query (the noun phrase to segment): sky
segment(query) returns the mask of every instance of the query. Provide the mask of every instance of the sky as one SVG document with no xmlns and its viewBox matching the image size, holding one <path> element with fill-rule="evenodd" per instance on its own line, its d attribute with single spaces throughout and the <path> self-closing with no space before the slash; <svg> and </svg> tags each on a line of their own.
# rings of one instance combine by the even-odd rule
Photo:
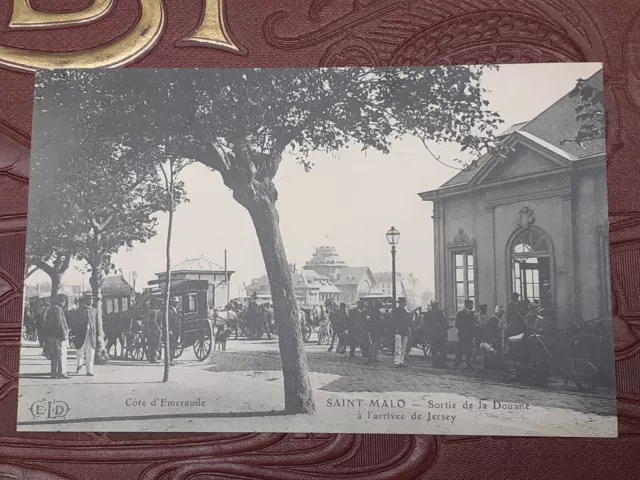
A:
<svg viewBox="0 0 640 480">
<path fill-rule="evenodd" d="M 397 270 L 405 274 L 412 273 L 420 280 L 420 288 L 435 291 L 432 204 L 421 200 L 417 193 L 438 188 L 458 171 L 436 161 L 417 138 L 407 137 L 394 143 L 388 156 L 378 152 L 363 152 L 355 145 L 330 154 L 319 152 L 312 155 L 313 169 L 308 173 L 290 156 L 285 156 L 275 180 L 279 193 L 278 207 L 282 235 L 289 262 L 301 268 L 319 245 L 333 245 L 348 266 L 368 266 L 375 272 L 390 270 L 390 250 L 384 234 L 393 225 L 402 233 L 397 248 Z M 235 271 L 231 279 L 231 296 L 243 295 L 242 286 L 266 273 L 253 225 L 246 210 L 236 202 L 218 174 L 199 164 L 192 164 L 181 173 L 190 201 L 179 206 L 175 212 L 172 246 L 172 264 L 201 256 L 222 266 L 226 249 L 229 270 Z M 505 122 L 500 129 L 531 119 L 573 88 L 578 78 L 586 78 L 598 70 L 601 64 L 570 64 L 504 65 L 483 75 L 482 86 L 489 90 L 485 97 Z M 129 250 L 123 249 L 114 256 L 114 262 L 127 280 L 133 272 L 137 272 L 136 288 L 140 290 L 164 268 L 167 225 L 167 214 L 159 214 L 158 236 Z M 457 167 L 452 158 L 465 158 L 456 145 L 432 145 L 432 150 L 443 163 Z M 81 273 L 83 263 L 73 262 L 62 283 L 88 286 L 88 275 Z M 50 280 L 43 272 L 36 272 L 27 279 L 28 286 Z"/>
</svg>

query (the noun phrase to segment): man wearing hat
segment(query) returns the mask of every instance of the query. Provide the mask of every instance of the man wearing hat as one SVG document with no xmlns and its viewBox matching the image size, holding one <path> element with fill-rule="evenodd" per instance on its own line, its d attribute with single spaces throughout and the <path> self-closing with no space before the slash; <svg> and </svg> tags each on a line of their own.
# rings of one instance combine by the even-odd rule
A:
<svg viewBox="0 0 640 480">
<path fill-rule="evenodd" d="M 391 327 L 394 334 L 395 343 L 394 350 L 394 367 L 406 367 L 405 358 L 409 337 L 411 333 L 411 318 L 406 309 L 406 299 L 401 297 L 398 301 L 398 306 L 393 309 L 391 315 Z"/>
<path fill-rule="evenodd" d="M 171 365 L 174 365 L 173 355 L 178 343 L 181 329 L 181 318 L 179 312 L 179 305 L 180 303 L 178 297 L 171 297 L 169 304 L 169 329 L 170 335 L 169 350 Z"/>
<path fill-rule="evenodd" d="M 79 373 L 83 365 L 86 365 L 86 376 L 94 376 L 93 370 L 95 359 L 95 354 L 100 336 L 98 331 L 99 326 L 97 309 L 92 306 L 92 299 L 89 295 L 80 299 L 79 312 L 79 324 L 77 333 L 74 341 L 76 350 L 77 360 L 77 368 L 76 373 Z"/>
<path fill-rule="evenodd" d="M 349 327 L 349 317 L 346 303 L 341 302 L 338 309 L 332 317 L 331 322 L 332 327 L 338 339 L 338 344 L 336 348 L 336 352 L 341 354 L 346 353 L 347 336 Z"/>
<path fill-rule="evenodd" d="M 162 316 L 159 310 L 162 304 L 161 299 L 153 298 L 150 302 L 146 300 L 144 305 L 148 311 L 148 316 L 145 322 L 145 335 L 148 346 L 148 358 L 151 363 L 157 363 L 157 359 L 160 348 L 160 344 L 162 336 L 161 321 Z"/>
<path fill-rule="evenodd" d="M 454 363 L 454 367 L 459 368 L 464 357 L 467 369 L 473 369 L 471 364 L 473 352 L 473 341 L 476 334 L 477 324 L 476 314 L 473 310 L 474 306 L 473 300 L 469 299 L 464 301 L 464 308 L 457 313 L 455 325 L 458 330 L 458 346 Z"/>
<path fill-rule="evenodd" d="M 431 355 L 434 368 L 448 368 L 446 361 L 448 348 L 448 331 L 452 328 L 443 311 L 440 307 L 440 302 L 436 301 L 431 301 L 429 310 L 425 315 L 427 335 L 431 343 Z"/>
<path fill-rule="evenodd" d="M 66 374 L 66 355 L 67 341 L 69 337 L 69 330 L 63 307 L 65 306 L 67 297 L 63 294 L 59 294 L 52 298 L 51 303 L 51 307 L 47 310 L 44 323 L 45 345 L 45 349 L 50 357 L 51 365 L 51 378 L 56 379 L 66 379 L 70 378 Z"/>
<path fill-rule="evenodd" d="M 523 332 L 522 323 L 520 317 L 522 306 L 520 300 L 520 295 L 516 292 L 511 293 L 511 301 L 507 305 L 506 311 L 507 337 L 510 337 L 518 335 Z"/>
</svg>

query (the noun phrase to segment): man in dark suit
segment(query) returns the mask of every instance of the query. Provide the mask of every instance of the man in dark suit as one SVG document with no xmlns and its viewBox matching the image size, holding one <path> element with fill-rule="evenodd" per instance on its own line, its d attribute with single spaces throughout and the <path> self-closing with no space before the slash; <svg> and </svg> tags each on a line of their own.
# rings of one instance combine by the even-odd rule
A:
<svg viewBox="0 0 640 480">
<path fill-rule="evenodd" d="M 430 310 L 425 315 L 425 328 L 427 337 L 430 341 L 431 345 L 431 351 L 432 363 L 434 368 L 448 368 L 446 361 L 447 357 L 448 343 L 448 332 L 451 327 L 444 313 L 440 307 L 440 303 L 436 301 L 432 301 Z"/>
<path fill-rule="evenodd" d="M 406 302 L 405 298 L 400 298 L 398 302 L 398 306 L 393 309 L 391 315 L 391 327 L 394 334 L 395 343 L 394 354 L 394 366 L 399 367 L 406 367 L 405 356 L 408 342 L 411 331 L 411 318 L 406 309 Z"/>
<path fill-rule="evenodd" d="M 366 314 L 364 308 L 364 301 L 358 301 L 356 309 L 349 311 L 349 324 L 348 331 L 349 329 L 348 338 L 349 336 L 350 357 L 355 356 L 355 351 L 357 346 L 360 346 L 361 354 L 363 357 L 367 357 L 368 351 L 368 341 L 365 340 L 364 336 L 366 320 Z"/>
<path fill-rule="evenodd" d="M 44 324 L 45 342 L 45 349 L 49 356 L 51 361 L 51 378 L 58 379 L 66 379 L 70 378 L 65 373 L 63 365 L 64 358 L 63 351 L 66 347 L 66 343 L 69 337 L 69 330 L 64 311 L 62 307 L 67 299 L 65 295 L 60 294 L 52 298 L 51 307 L 47 310 Z"/>
<path fill-rule="evenodd" d="M 380 310 L 373 300 L 369 300 L 367 307 L 366 314 L 367 319 L 366 324 L 366 329 L 368 337 L 368 361 L 371 363 L 378 363 L 378 353 L 384 329 Z"/>
<path fill-rule="evenodd" d="M 180 337 L 182 320 L 179 311 L 179 300 L 177 297 L 173 297 L 170 301 L 169 314 L 170 347 L 169 349 L 171 365 L 174 365 L 174 357 L 173 359 L 174 352 L 178 344 Z"/>
<path fill-rule="evenodd" d="M 476 315 L 473 311 L 474 304 L 473 300 L 465 300 L 464 304 L 464 308 L 457 313 L 455 325 L 458 330 L 458 346 L 454 363 L 454 367 L 459 367 L 464 356 L 466 364 L 466 368 L 472 369 L 471 360 L 473 352 L 473 340 L 476 333 L 477 322 Z"/>
<path fill-rule="evenodd" d="M 524 331 L 524 326 L 520 318 L 523 307 L 520 300 L 520 295 L 516 292 L 511 293 L 511 301 L 507 304 L 506 313 L 506 322 L 507 330 L 506 335 L 509 337 L 518 335 Z"/>
<path fill-rule="evenodd" d="M 146 313 L 147 317 L 144 324 L 145 326 L 145 334 L 148 347 L 148 358 L 151 363 L 157 363 L 158 354 L 160 350 L 160 344 L 162 336 L 162 329 L 161 325 L 162 315 L 159 310 L 162 303 L 159 299 L 153 299 L 153 302 L 145 302 Z"/>
</svg>

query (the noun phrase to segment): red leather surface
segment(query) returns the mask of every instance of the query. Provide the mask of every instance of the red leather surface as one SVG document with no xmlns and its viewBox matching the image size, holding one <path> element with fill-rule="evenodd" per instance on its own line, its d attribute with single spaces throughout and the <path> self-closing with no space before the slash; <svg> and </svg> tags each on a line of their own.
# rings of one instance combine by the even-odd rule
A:
<svg viewBox="0 0 640 480">
<path fill-rule="evenodd" d="M 207 47 L 176 47 L 176 42 L 197 27 L 204 0 L 165 0 L 168 24 L 157 46 L 132 67 L 185 67 L 411 65 L 488 62 L 604 61 L 608 117 L 607 147 L 620 435 L 618 440 L 437 437 L 433 436 L 233 434 L 187 435 L 84 434 L 15 434 L 23 271 L 33 76 L 0 68 L 0 363 L 0 478 L 57 479 L 188 479 L 205 478 L 296 479 L 300 478 L 435 479 L 628 479 L 640 477 L 640 193 L 640 138 L 640 3 L 636 0 L 310 0 L 251 1 L 225 0 L 228 28 L 245 51 L 238 55 Z M 122 36 L 137 20 L 140 4 L 135 0 L 119 0 L 109 15 L 91 25 L 47 30 L 16 31 L 8 27 L 12 1 L 0 4 L 0 45 L 52 51 L 76 51 L 104 44 Z M 87 0 L 32 0 L 32 5 L 54 11 L 80 9 L 91 3 Z"/>
</svg>

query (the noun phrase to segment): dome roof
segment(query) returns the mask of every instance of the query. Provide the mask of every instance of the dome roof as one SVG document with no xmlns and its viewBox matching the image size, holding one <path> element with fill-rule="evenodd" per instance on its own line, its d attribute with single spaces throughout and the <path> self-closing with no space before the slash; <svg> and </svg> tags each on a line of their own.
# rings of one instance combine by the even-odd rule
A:
<svg viewBox="0 0 640 480">
<path fill-rule="evenodd" d="M 177 264 L 172 267 L 172 271 L 222 271 L 223 267 L 202 257 L 194 259 L 189 259 Z"/>
<path fill-rule="evenodd" d="M 305 267 L 324 266 L 330 266 L 345 267 L 346 263 L 340 259 L 339 255 L 334 247 L 325 245 L 323 246 L 316 247 L 315 251 L 310 260 L 305 263 Z"/>
</svg>

